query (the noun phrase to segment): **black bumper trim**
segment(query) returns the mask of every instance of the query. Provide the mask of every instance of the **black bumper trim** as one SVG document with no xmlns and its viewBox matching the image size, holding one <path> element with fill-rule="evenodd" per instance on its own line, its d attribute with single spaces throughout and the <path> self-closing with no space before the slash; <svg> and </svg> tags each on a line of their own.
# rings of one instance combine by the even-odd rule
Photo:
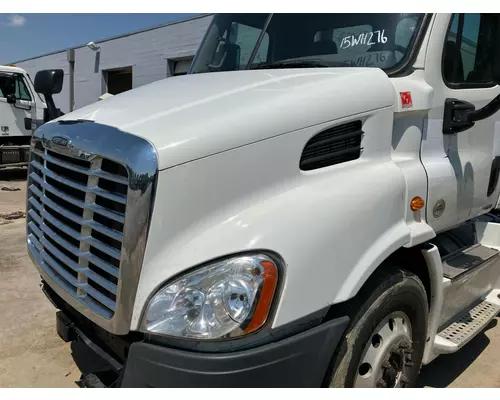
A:
<svg viewBox="0 0 500 400">
<path fill-rule="evenodd" d="M 111 369 L 119 373 L 122 370 L 123 366 L 104 350 L 96 344 L 89 338 L 62 312 L 58 311 L 56 314 L 56 327 L 59 337 L 66 342 L 70 342 L 80 340 L 93 352 L 97 355 L 111 367 Z"/>
<path fill-rule="evenodd" d="M 139 342 L 131 344 L 122 382 L 122 387 L 321 387 L 324 378 L 331 359 L 349 321 L 347 316 L 324 323 L 309 330 L 283 340 L 256 348 L 238 352 L 218 354 L 190 352 L 168 348 L 145 342 Z"/>
</svg>

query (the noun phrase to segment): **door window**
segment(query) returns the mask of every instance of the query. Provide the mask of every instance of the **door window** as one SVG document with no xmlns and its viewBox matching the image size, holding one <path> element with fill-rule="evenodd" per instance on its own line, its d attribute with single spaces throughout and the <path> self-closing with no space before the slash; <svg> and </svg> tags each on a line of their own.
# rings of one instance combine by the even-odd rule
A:
<svg viewBox="0 0 500 400">
<path fill-rule="evenodd" d="M 5 98 L 7 93 L 14 93 L 17 100 L 22 100 L 31 101 L 31 96 L 22 76 L 18 75 L 2 75 L 0 78 L 0 97 Z"/>
<path fill-rule="evenodd" d="M 6 98 L 7 94 L 12 93 L 14 88 L 15 83 L 14 79 L 12 75 L 0 75 L 0 97 L 2 98 Z"/>
<path fill-rule="evenodd" d="M 447 85 L 452 88 L 469 87 L 483 87 L 494 86 L 492 78 L 492 60 L 495 53 L 497 45 L 494 41 L 496 24 L 500 21 L 497 14 L 454 14 L 449 28 L 444 46 L 443 61 L 443 77 Z"/>
<path fill-rule="evenodd" d="M 20 100 L 31 101 L 31 96 L 23 78 L 20 75 L 16 76 L 16 89 L 15 93 L 16 99 Z"/>
</svg>

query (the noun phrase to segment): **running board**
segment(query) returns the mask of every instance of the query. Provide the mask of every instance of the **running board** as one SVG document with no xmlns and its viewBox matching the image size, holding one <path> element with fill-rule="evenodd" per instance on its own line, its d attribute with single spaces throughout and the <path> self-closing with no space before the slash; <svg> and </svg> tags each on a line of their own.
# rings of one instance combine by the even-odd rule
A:
<svg viewBox="0 0 500 400">
<path fill-rule="evenodd" d="M 470 310 L 458 315 L 458 317 L 436 335 L 434 345 L 434 352 L 438 354 L 447 354 L 456 352 L 461 348 L 486 327 L 496 316 L 500 311 L 500 290 L 494 290 Z"/>
<path fill-rule="evenodd" d="M 465 249 L 460 250 L 443 258 L 442 262 L 443 268 L 443 276 L 453 281 L 458 280 L 463 276 L 471 272 L 475 269 L 500 257 L 500 254 L 498 250 L 477 244 Z"/>
</svg>

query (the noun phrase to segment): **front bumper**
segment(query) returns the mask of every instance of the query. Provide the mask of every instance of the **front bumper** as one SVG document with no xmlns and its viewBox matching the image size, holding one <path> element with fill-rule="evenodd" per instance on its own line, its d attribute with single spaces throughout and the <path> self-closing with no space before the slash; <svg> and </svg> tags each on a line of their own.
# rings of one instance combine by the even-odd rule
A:
<svg viewBox="0 0 500 400">
<path fill-rule="evenodd" d="M 64 312 L 57 312 L 57 330 L 63 340 L 78 342 L 109 366 L 109 370 L 117 374 L 114 387 L 321 387 L 331 359 L 348 323 L 348 318 L 344 317 L 329 321 L 299 334 L 252 349 L 227 353 L 205 353 L 174 349 L 144 341 L 135 342 L 130 345 L 125 362 L 120 362 L 105 349 L 94 343 Z M 105 386 L 94 373 L 87 373 L 82 380 L 84 387 L 100 387 Z"/>
<path fill-rule="evenodd" d="M 131 347 L 126 365 L 122 386 L 127 387 L 296 387 L 320 387 L 335 349 L 340 340 L 348 321 L 347 317 L 327 322 L 317 327 L 289 338 L 253 349 L 231 353 L 219 354 L 196 353 L 177 350 L 146 343 L 135 343 Z"/>
</svg>

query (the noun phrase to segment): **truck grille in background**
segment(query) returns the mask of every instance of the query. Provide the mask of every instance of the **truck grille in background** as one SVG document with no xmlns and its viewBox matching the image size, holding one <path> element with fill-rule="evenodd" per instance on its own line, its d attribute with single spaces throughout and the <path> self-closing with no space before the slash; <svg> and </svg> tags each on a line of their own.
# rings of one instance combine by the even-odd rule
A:
<svg viewBox="0 0 500 400">
<path fill-rule="evenodd" d="M 102 157 L 96 157 L 88 161 L 67 156 L 50 149 L 43 148 L 39 140 L 32 151 L 28 181 L 27 235 L 35 248 L 34 254 L 41 268 L 48 274 L 65 290 L 95 312 L 106 318 L 110 318 L 115 314 L 120 274 L 120 265 L 128 185 L 128 172 L 122 165 Z"/>
<path fill-rule="evenodd" d="M 357 159 L 361 154 L 361 138 L 363 133 L 361 121 L 354 121 L 331 128 L 317 134 L 310 139 L 304 149 L 300 161 L 300 170 L 311 170 L 333 165 Z"/>
</svg>

